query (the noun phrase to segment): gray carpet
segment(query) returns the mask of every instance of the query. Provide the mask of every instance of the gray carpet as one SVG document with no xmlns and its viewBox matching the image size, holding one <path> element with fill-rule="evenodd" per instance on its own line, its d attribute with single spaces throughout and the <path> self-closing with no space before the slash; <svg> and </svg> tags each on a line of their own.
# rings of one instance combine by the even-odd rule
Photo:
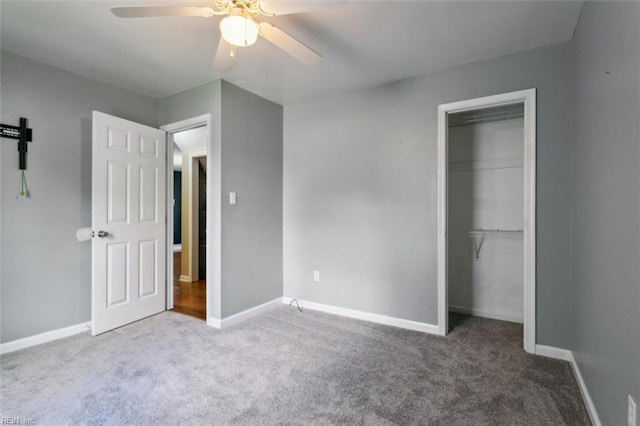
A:
<svg viewBox="0 0 640 426">
<path fill-rule="evenodd" d="M 193 318 L 166 312 L 94 338 L 86 333 L 0 357 L 2 416 L 32 417 L 38 425 L 79 424 L 340 424 L 527 425 L 586 424 L 590 423 L 569 363 L 526 354 L 522 348 L 522 327 L 516 324 L 477 318 L 456 316 L 453 332 L 445 338 L 309 311 L 300 314 L 295 308 L 282 307 L 220 332 Z"/>
</svg>

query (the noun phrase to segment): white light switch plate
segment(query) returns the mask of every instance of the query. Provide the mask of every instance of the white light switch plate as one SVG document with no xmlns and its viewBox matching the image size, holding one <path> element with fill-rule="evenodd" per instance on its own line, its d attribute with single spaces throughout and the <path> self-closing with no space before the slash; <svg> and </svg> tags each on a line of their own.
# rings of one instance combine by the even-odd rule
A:
<svg viewBox="0 0 640 426">
<path fill-rule="evenodd" d="M 320 275 L 319 271 L 314 271 L 313 274 L 313 281 L 315 282 L 319 282 L 320 280 Z"/>
<path fill-rule="evenodd" d="M 232 206 L 233 205 L 237 204 L 237 199 L 236 192 L 230 192 L 229 195 L 229 202 Z"/>
</svg>

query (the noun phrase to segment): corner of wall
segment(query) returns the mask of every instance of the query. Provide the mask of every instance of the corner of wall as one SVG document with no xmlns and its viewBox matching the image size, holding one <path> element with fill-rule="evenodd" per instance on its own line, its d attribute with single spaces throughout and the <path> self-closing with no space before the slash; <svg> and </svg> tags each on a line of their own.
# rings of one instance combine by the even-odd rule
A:
<svg viewBox="0 0 640 426">
<path fill-rule="evenodd" d="M 568 255 L 569 281 L 569 316 L 570 320 L 568 325 L 569 331 L 569 348 L 573 351 L 573 315 L 574 299 L 573 295 L 574 291 L 573 274 L 573 219 L 574 215 L 573 202 L 574 198 L 573 189 L 573 164 L 574 142 L 574 89 L 573 85 L 574 61 L 573 57 L 574 53 L 573 36 L 570 44 L 571 56 L 569 78 L 570 89 L 569 116 L 569 207 L 569 251 Z M 573 34 L 574 37 L 579 21 L 579 17 Z"/>
</svg>

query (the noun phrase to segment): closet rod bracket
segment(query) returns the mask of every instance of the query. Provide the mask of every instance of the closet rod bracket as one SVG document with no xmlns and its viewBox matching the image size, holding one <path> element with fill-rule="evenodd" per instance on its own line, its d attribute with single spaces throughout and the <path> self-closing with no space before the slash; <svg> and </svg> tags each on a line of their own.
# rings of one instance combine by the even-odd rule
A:
<svg viewBox="0 0 640 426">
<path fill-rule="evenodd" d="M 473 243 L 476 259 L 479 259 L 479 255 L 486 236 L 518 236 L 523 234 L 523 229 L 511 230 L 507 230 L 497 228 L 499 229 L 473 229 L 469 231 L 469 236 L 473 241 Z M 479 243 L 477 242 L 478 238 L 481 239 Z"/>
</svg>

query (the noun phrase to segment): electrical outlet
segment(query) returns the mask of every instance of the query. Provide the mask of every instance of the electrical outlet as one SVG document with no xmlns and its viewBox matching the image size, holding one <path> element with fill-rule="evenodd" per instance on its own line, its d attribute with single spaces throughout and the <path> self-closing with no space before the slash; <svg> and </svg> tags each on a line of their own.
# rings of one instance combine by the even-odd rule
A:
<svg viewBox="0 0 640 426">
<path fill-rule="evenodd" d="M 628 395 L 628 416 L 627 420 L 628 426 L 636 426 L 636 404 L 634 400 L 631 395 Z"/>
<path fill-rule="evenodd" d="M 320 280 L 320 275 L 319 271 L 313 271 L 313 281 L 315 282 L 319 282 Z"/>
</svg>

